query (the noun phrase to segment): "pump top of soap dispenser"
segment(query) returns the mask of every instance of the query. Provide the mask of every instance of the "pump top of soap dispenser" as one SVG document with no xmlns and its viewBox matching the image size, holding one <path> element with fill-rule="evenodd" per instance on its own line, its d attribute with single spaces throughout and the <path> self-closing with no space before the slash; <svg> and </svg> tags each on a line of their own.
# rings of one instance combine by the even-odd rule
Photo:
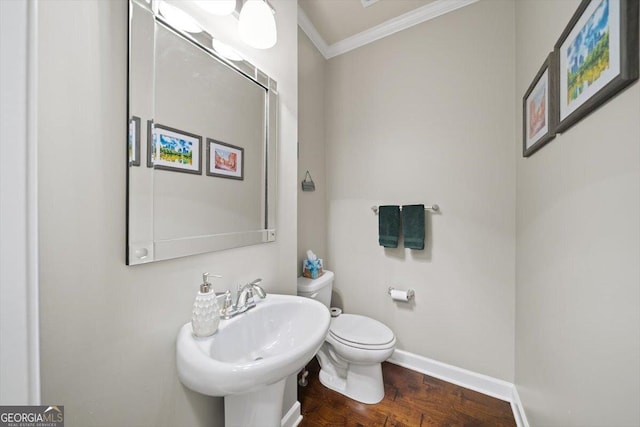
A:
<svg viewBox="0 0 640 427">
<path fill-rule="evenodd" d="M 200 286 L 200 292 L 203 293 L 207 293 L 211 292 L 212 285 L 208 280 L 209 277 L 222 278 L 222 276 L 221 275 L 213 274 L 209 274 L 208 272 L 204 272 L 206 273 L 203 273 L 203 282 Z"/>
</svg>

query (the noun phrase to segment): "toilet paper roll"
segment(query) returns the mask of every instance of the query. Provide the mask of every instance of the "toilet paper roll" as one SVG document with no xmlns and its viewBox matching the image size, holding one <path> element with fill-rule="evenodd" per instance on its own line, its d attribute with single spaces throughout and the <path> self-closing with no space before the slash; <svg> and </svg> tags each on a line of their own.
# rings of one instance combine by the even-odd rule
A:
<svg viewBox="0 0 640 427">
<path fill-rule="evenodd" d="M 403 302 L 409 301 L 412 295 L 412 293 L 408 291 L 399 290 L 395 289 L 390 289 L 389 293 L 392 299 L 398 301 L 405 301 Z"/>
<path fill-rule="evenodd" d="M 332 318 L 333 317 L 337 317 L 342 314 L 342 310 L 341 309 L 336 307 L 332 307 L 330 310 Z"/>
</svg>

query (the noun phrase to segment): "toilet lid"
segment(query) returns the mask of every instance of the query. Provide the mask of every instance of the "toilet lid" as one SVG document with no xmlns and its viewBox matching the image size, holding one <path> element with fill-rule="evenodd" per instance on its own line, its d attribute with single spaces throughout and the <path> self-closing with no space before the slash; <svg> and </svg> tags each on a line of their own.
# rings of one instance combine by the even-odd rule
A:
<svg viewBox="0 0 640 427">
<path fill-rule="evenodd" d="M 349 314 L 344 314 L 331 319 L 330 332 L 333 336 L 341 340 L 359 345 L 384 345 L 392 342 L 395 338 L 393 333 L 387 326 L 380 322 L 371 318 L 359 315 Z"/>
</svg>

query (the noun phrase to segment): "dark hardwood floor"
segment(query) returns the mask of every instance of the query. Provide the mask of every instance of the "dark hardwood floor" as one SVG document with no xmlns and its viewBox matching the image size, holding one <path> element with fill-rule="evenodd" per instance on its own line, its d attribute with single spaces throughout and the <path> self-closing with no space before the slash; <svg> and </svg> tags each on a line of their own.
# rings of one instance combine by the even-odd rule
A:
<svg viewBox="0 0 640 427">
<path fill-rule="evenodd" d="M 387 362 L 382 364 L 385 392 L 385 397 L 380 403 L 373 405 L 362 404 L 346 397 L 323 386 L 318 379 L 319 365 L 315 358 L 306 369 L 310 370 L 308 387 L 298 387 L 298 396 L 303 417 L 300 427 L 339 426 L 383 426 L 387 427 L 450 426 L 517 426 L 509 403 L 482 394 Z"/>
</svg>

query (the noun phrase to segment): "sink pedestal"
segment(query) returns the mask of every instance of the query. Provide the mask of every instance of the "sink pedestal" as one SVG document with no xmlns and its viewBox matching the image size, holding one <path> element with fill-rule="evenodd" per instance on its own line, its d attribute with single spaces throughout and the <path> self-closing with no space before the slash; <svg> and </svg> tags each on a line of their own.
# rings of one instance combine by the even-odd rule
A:
<svg viewBox="0 0 640 427">
<path fill-rule="evenodd" d="M 225 415 L 225 427 L 277 427 L 281 426 L 283 397 L 286 379 L 283 379 L 274 384 L 263 387 L 258 390 L 252 392 L 240 394 L 228 395 L 224 397 Z"/>
</svg>

